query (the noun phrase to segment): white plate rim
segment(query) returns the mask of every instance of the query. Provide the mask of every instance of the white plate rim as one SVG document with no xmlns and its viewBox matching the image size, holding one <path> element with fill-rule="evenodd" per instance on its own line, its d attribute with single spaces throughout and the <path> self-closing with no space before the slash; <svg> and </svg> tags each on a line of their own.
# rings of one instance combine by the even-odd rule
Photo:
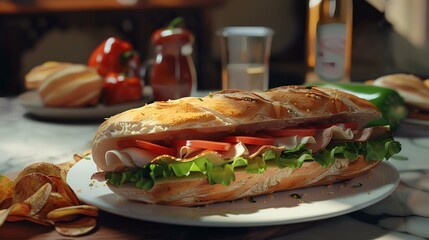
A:
<svg viewBox="0 0 429 240">
<path fill-rule="evenodd" d="M 72 167 L 67 176 L 67 182 L 75 192 L 81 201 L 95 206 L 104 211 L 130 218 L 147 221 L 169 224 L 210 227 L 244 227 L 267 226 L 298 223 L 324 219 L 338 216 L 353 212 L 372 205 L 388 196 L 395 190 L 399 183 L 399 173 L 393 165 L 385 161 L 365 175 L 349 180 L 346 187 L 341 190 L 342 183 L 325 186 L 313 187 L 304 189 L 287 191 L 256 197 L 256 204 L 245 200 L 237 200 L 232 202 L 219 203 L 201 207 L 185 207 L 153 205 L 127 200 L 111 192 L 109 188 L 104 183 L 89 179 L 92 173 L 96 171 L 96 166 L 92 160 L 83 159 Z M 290 194 L 298 192 L 305 196 L 317 195 L 320 191 L 321 200 L 305 202 L 291 198 Z M 329 192 L 330 188 L 346 192 L 330 195 Z M 362 188 L 352 189 L 353 184 L 365 182 Z M 292 203 L 293 206 L 287 206 L 283 203 Z M 240 212 L 243 208 L 246 212 Z"/>
</svg>

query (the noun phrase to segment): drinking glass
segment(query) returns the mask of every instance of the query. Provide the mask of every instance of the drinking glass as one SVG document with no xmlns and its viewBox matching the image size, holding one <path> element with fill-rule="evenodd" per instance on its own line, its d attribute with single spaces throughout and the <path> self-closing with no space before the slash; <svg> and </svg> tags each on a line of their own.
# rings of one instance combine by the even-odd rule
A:
<svg viewBox="0 0 429 240">
<path fill-rule="evenodd" d="M 274 32 L 272 29 L 265 27 L 227 27 L 218 31 L 217 34 L 220 38 L 220 42 L 222 63 L 222 89 L 265 90 L 267 90 L 269 83 L 269 62 L 272 39 Z"/>
</svg>

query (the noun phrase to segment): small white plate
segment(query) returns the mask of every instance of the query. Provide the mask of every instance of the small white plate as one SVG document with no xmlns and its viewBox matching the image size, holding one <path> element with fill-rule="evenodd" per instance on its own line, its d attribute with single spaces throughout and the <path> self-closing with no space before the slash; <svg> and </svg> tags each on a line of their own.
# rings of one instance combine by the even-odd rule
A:
<svg viewBox="0 0 429 240">
<path fill-rule="evenodd" d="M 40 97 L 37 91 L 27 91 L 18 96 L 18 103 L 25 108 L 27 112 L 37 117 L 46 119 L 67 120 L 102 120 L 129 109 L 143 106 L 146 103 L 153 101 L 152 87 L 146 86 L 143 92 L 143 97 L 141 100 L 120 104 L 108 106 L 101 104 L 91 107 L 72 108 L 50 107 L 44 106 Z"/>
<path fill-rule="evenodd" d="M 96 170 L 95 163 L 90 159 L 83 159 L 72 167 L 67 176 L 67 181 L 82 202 L 96 206 L 102 210 L 126 217 L 142 220 L 172 224 L 198 226 L 225 227 L 243 227 L 288 224 L 318 220 L 345 214 L 361 209 L 382 200 L 393 192 L 399 183 L 399 174 L 395 167 L 387 162 L 383 162 L 367 174 L 345 182 L 324 186 L 287 191 L 256 197 L 253 201 L 239 200 L 199 207 L 185 207 L 158 205 L 153 205 L 127 200 L 113 193 L 104 183 L 89 179 Z M 293 199 L 290 194 L 301 194 L 301 199 Z"/>
</svg>

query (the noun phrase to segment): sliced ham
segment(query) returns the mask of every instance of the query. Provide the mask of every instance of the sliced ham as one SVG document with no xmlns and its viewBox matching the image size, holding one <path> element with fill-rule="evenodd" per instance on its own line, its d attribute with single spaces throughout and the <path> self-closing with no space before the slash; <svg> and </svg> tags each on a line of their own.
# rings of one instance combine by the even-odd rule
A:
<svg viewBox="0 0 429 240">
<path fill-rule="evenodd" d="M 165 155 L 159 156 L 146 150 L 134 147 L 126 148 L 122 150 L 111 150 L 107 152 L 105 157 L 106 161 L 106 165 L 112 166 L 116 169 L 131 167 L 142 167 L 151 162 L 156 162 L 162 159 L 168 159 L 172 161 L 188 162 L 200 157 L 204 156 L 208 158 L 213 162 L 217 164 L 223 163 L 240 156 L 246 156 L 250 159 L 260 155 L 264 150 L 271 149 L 277 151 L 282 151 L 286 149 L 295 149 L 299 144 L 304 144 L 314 153 L 326 148 L 331 141 L 347 141 L 362 142 L 367 141 L 371 136 L 375 137 L 383 134 L 389 130 L 384 127 L 371 127 L 353 131 L 350 129 L 346 129 L 336 126 L 331 126 L 329 128 L 318 130 L 316 136 L 292 136 L 276 138 L 275 145 L 267 145 L 261 146 L 247 145 L 240 142 L 233 145 L 231 149 L 227 151 L 218 152 L 197 148 L 186 146 L 181 147 L 178 157 Z"/>
<path fill-rule="evenodd" d="M 353 141 L 358 142 L 362 142 L 367 141 L 372 134 L 374 130 L 374 128 L 372 127 L 370 128 L 366 128 L 359 130 L 354 133 L 354 136 Z"/>
<path fill-rule="evenodd" d="M 312 145 L 308 145 L 306 146 L 314 152 L 317 152 L 327 147 L 328 144 L 332 141 L 343 141 L 364 142 L 370 138 L 379 136 L 389 131 L 387 128 L 381 126 L 365 128 L 358 130 L 352 131 L 349 129 L 345 130 L 336 126 L 334 126 L 317 132 L 316 139 L 316 143 Z"/>
<path fill-rule="evenodd" d="M 290 136 L 278 138 L 275 139 L 275 145 L 278 146 L 283 146 L 287 148 L 285 149 L 293 149 L 297 146 L 301 144 L 315 144 L 316 142 L 315 138 L 312 136 L 299 136 L 295 135 L 297 136 Z"/>
<path fill-rule="evenodd" d="M 98 172 L 94 173 L 91 177 L 92 180 L 103 181 L 105 181 L 105 178 L 106 172 Z"/>
<path fill-rule="evenodd" d="M 127 167 L 142 167 L 150 163 L 152 159 L 156 158 L 158 155 L 150 151 L 135 147 L 129 147 L 119 151 L 117 150 L 110 150 L 106 152 L 105 157 L 106 161 L 106 165 L 111 165 L 118 166 L 114 168 Z"/>
<path fill-rule="evenodd" d="M 354 140 L 356 141 L 366 141 L 370 138 L 376 138 L 387 133 L 388 132 L 390 132 L 391 131 L 387 128 L 382 126 L 378 126 L 376 127 L 366 128 L 363 130 L 369 129 L 366 131 L 370 131 L 370 133 L 368 133 L 359 139 Z"/>
<path fill-rule="evenodd" d="M 311 152 L 317 152 L 327 147 L 327 146 L 333 139 L 338 140 L 352 140 L 354 136 L 354 135 L 351 129 L 344 129 L 340 127 L 336 126 L 331 126 L 331 127 L 324 129 L 318 130 L 317 135 L 316 133 L 315 140 L 316 138 L 315 144 L 308 145 L 307 147 L 313 151 Z"/>
</svg>

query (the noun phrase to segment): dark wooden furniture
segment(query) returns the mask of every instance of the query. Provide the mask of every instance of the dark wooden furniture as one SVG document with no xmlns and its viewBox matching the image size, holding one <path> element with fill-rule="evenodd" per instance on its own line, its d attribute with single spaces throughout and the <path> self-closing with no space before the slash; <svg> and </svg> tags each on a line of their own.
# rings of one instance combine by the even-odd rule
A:
<svg viewBox="0 0 429 240">
<path fill-rule="evenodd" d="M 71 28 L 89 28 L 100 29 L 107 26 L 112 27 L 123 35 L 141 54 L 143 59 L 147 59 L 149 54 L 149 39 L 152 32 L 156 29 L 163 26 L 177 16 L 185 17 L 186 25 L 196 35 L 196 42 L 194 48 L 198 78 L 202 81 L 198 82 L 199 89 L 210 89 L 217 88 L 217 81 L 200 77 L 214 72 L 212 60 L 209 54 L 211 34 L 214 34 L 204 12 L 208 9 L 221 6 L 225 0 L 102 0 L 21 0 L 19 1 L 0 1 L 0 96 L 16 95 L 24 91 L 22 66 L 21 61 L 23 54 L 34 47 L 37 42 L 47 33 L 53 29 L 67 30 Z"/>
</svg>

